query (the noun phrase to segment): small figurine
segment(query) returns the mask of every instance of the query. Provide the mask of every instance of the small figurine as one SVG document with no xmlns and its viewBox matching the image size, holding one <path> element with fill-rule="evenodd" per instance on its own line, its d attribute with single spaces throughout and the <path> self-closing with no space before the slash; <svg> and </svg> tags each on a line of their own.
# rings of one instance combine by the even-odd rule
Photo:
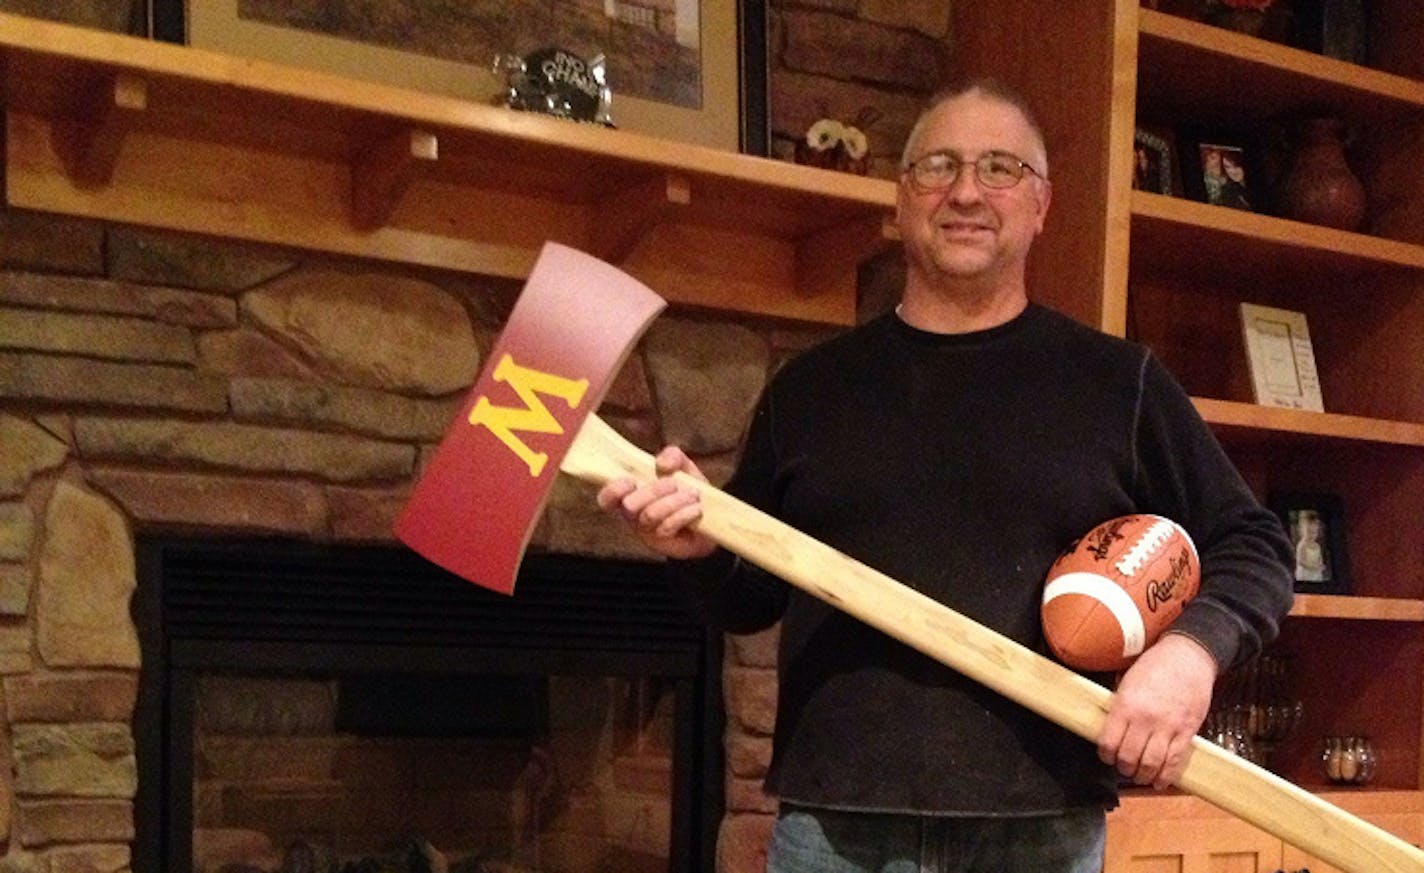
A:
<svg viewBox="0 0 1424 873">
<path fill-rule="evenodd" d="M 611 108 L 612 93 L 607 83 L 605 55 L 599 53 L 590 62 L 562 48 L 548 46 L 523 57 L 511 54 L 496 54 L 492 66 L 493 72 L 504 77 L 506 84 L 503 102 L 512 109 L 531 111 L 613 127 Z"/>
<path fill-rule="evenodd" d="M 863 175 L 869 171 L 869 142 L 863 130 L 879 118 L 879 111 L 871 107 L 863 108 L 849 124 L 828 116 L 822 106 L 822 115 L 795 144 L 794 161 L 801 164 Z"/>
</svg>

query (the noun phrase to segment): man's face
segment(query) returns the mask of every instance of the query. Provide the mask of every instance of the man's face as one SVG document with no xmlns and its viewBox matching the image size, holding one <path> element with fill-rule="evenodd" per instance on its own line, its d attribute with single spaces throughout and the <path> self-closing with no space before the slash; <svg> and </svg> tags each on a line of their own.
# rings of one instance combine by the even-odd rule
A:
<svg viewBox="0 0 1424 873">
<path fill-rule="evenodd" d="M 935 191 L 919 190 L 905 174 L 899 185 L 896 218 L 911 266 L 932 282 L 937 278 L 974 279 L 1021 275 L 1032 241 L 1042 230 L 1050 199 L 1050 185 L 1028 170 L 1015 187 L 991 190 L 978 183 L 973 167 L 966 165 L 949 188 Z M 911 159 L 942 150 L 961 160 L 972 161 L 989 152 L 1009 153 L 1041 172 L 1045 170 L 1042 143 L 1016 107 L 972 91 L 939 105 L 927 120 Z"/>
</svg>

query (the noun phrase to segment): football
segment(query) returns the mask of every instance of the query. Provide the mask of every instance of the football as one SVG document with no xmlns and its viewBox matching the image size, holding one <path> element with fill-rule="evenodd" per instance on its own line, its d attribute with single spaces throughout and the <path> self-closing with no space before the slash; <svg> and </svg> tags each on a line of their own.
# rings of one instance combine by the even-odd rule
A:
<svg viewBox="0 0 1424 873">
<path fill-rule="evenodd" d="M 1197 551 L 1188 533 L 1172 520 L 1153 515 L 1139 514 L 1115 517 L 1096 526 L 1059 556 L 1047 574 L 1041 608 L 1043 630 L 1052 652 L 1071 667 L 1097 672 L 1116 671 L 1125 668 L 1168 628 L 1199 588 L 1200 568 Z"/>
</svg>

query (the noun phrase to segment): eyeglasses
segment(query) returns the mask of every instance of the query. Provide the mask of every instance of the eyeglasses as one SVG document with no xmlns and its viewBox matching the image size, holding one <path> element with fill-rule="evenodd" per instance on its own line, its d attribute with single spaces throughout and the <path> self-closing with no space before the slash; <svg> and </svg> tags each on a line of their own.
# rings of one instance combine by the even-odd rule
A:
<svg viewBox="0 0 1424 873">
<path fill-rule="evenodd" d="M 962 160 L 947 152 L 940 151 L 927 154 L 910 163 L 903 171 L 917 188 L 926 191 L 942 190 L 951 187 L 957 180 L 963 167 L 970 164 L 974 167 L 975 177 L 982 186 L 991 189 L 1005 189 L 1014 187 L 1028 172 L 1044 179 L 1042 174 L 1025 162 L 1010 154 L 1001 152 L 989 152 L 972 161 Z"/>
</svg>

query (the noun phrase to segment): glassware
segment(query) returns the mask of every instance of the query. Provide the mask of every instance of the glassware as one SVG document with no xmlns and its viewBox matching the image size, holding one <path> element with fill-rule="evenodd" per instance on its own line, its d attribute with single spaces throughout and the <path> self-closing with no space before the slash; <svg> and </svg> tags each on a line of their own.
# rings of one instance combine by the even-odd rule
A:
<svg viewBox="0 0 1424 873">
<path fill-rule="evenodd" d="M 1202 736 L 1230 752 L 1258 764 L 1258 751 L 1253 740 L 1248 726 L 1249 712 L 1246 707 L 1234 707 L 1230 709 L 1213 711 L 1209 715 L 1201 732 Z"/>
<path fill-rule="evenodd" d="M 1215 692 L 1212 710 L 1202 732 L 1205 737 L 1261 766 L 1268 766 L 1275 750 L 1295 732 L 1302 715 L 1302 702 L 1292 693 L 1293 661 L 1288 655 L 1263 654 L 1237 669 L 1224 675 Z"/>
<path fill-rule="evenodd" d="M 1334 736 L 1325 738 L 1322 748 L 1322 769 L 1326 778 L 1333 783 L 1359 785 L 1368 784 L 1374 777 L 1378 761 L 1377 754 L 1370 739 L 1364 736 Z"/>
</svg>

